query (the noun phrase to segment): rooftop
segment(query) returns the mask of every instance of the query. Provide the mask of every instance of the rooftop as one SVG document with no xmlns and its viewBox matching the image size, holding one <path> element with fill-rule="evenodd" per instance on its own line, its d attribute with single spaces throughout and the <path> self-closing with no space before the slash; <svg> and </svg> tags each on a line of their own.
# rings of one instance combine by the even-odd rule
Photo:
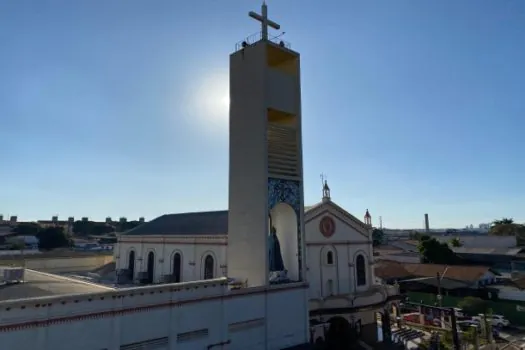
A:
<svg viewBox="0 0 525 350">
<path fill-rule="evenodd" d="M 166 214 L 152 220 L 144 223 L 132 229 L 121 234 L 127 236 L 136 236 L 151 235 L 155 236 L 160 235 L 199 235 L 203 236 L 228 235 L 228 210 L 220 211 L 192 212 L 186 213 Z M 305 213 L 319 207 L 324 204 L 321 202 L 311 206 L 305 206 Z M 331 202 L 332 205 L 340 209 L 335 203 Z"/>
<path fill-rule="evenodd" d="M 470 283 L 476 282 L 491 270 L 489 267 L 479 266 L 457 265 L 425 264 L 399 263 L 400 262 L 378 260 L 378 261 L 375 271 L 377 277 L 385 279 L 400 279 L 398 280 L 409 278 L 435 278 L 439 272 L 441 279 L 445 279 Z"/>
<path fill-rule="evenodd" d="M 26 269 L 25 272 L 25 281 L 17 284 L 4 285 L 0 285 L 0 301 L 29 298 L 64 295 L 102 292 L 115 289 L 107 287 L 75 280 L 66 277 L 44 273 Z"/>
<path fill-rule="evenodd" d="M 492 255 L 500 255 L 515 256 L 522 253 L 525 249 L 520 247 L 516 248 L 488 248 L 466 247 L 456 247 L 451 249 L 453 252 L 459 254 L 469 254 Z"/>
</svg>

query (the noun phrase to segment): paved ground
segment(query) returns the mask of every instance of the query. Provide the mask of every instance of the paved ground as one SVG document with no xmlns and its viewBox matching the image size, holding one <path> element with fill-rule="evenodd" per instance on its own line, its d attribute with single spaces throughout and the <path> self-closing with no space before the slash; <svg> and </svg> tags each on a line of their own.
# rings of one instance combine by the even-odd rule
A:
<svg viewBox="0 0 525 350">
<path fill-rule="evenodd" d="M 500 331 L 500 337 L 505 340 L 509 342 L 514 342 L 522 344 L 525 344 L 525 330 L 523 329 L 511 328 L 506 328 Z"/>
<path fill-rule="evenodd" d="M 93 284 L 85 283 L 61 276 L 48 274 L 26 269 L 25 274 L 25 281 L 18 284 L 4 285 L 0 285 L 0 301 L 27 298 L 47 296 L 58 295 L 76 294 L 100 292 L 110 290 L 110 288 Z"/>
</svg>

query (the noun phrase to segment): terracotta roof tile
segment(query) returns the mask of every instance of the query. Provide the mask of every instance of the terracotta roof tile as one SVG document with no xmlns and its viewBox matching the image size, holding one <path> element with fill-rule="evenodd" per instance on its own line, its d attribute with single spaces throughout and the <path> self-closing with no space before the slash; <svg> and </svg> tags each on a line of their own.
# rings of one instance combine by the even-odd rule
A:
<svg viewBox="0 0 525 350">
<path fill-rule="evenodd" d="M 394 261 L 378 260 L 375 267 L 374 271 L 376 276 L 383 279 L 399 279 L 404 278 L 411 277 L 411 274 L 405 269 L 404 264 Z"/>
</svg>

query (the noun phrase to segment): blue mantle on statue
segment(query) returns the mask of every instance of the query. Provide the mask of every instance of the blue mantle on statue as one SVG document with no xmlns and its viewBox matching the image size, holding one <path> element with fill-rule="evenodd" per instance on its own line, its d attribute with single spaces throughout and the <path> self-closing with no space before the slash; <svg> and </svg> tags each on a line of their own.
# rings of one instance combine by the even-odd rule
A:
<svg viewBox="0 0 525 350">
<path fill-rule="evenodd" d="M 271 211 L 273 207 L 279 203 L 284 203 L 289 205 L 295 212 L 297 220 L 297 237 L 299 256 L 299 274 L 302 266 L 301 245 L 301 227 L 300 223 L 301 207 L 301 185 L 299 181 L 270 178 L 268 180 L 268 210 Z M 270 233 L 268 237 L 269 261 L 269 279 L 270 283 L 283 283 L 289 281 L 286 268 L 282 254 L 279 241 L 274 227 L 270 227 Z"/>
</svg>

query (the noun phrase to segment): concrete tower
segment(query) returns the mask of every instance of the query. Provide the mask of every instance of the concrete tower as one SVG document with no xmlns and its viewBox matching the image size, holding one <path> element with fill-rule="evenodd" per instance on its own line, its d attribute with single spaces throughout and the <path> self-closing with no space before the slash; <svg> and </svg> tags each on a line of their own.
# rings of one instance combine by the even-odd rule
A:
<svg viewBox="0 0 525 350">
<path fill-rule="evenodd" d="M 269 35 L 268 28 L 280 29 L 279 25 L 267 18 L 267 6 L 263 3 L 260 15 L 250 11 L 249 16 L 261 22 L 262 28 L 260 35 L 250 37 L 238 44 L 236 50 L 230 57 L 230 133 L 228 259 L 228 276 L 245 280 L 248 286 L 260 286 L 269 284 L 269 249 L 268 238 L 270 230 L 274 227 L 280 243 L 284 266 L 291 281 L 302 281 L 305 275 L 304 253 L 303 186 L 301 119 L 300 57 L 288 44 Z"/>
<path fill-rule="evenodd" d="M 428 234 L 430 230 L 429 223 L 429 217 L 427 213 L 425 215 L 424 213 L 425 225 L 425 230 Z"/>
</svg>

